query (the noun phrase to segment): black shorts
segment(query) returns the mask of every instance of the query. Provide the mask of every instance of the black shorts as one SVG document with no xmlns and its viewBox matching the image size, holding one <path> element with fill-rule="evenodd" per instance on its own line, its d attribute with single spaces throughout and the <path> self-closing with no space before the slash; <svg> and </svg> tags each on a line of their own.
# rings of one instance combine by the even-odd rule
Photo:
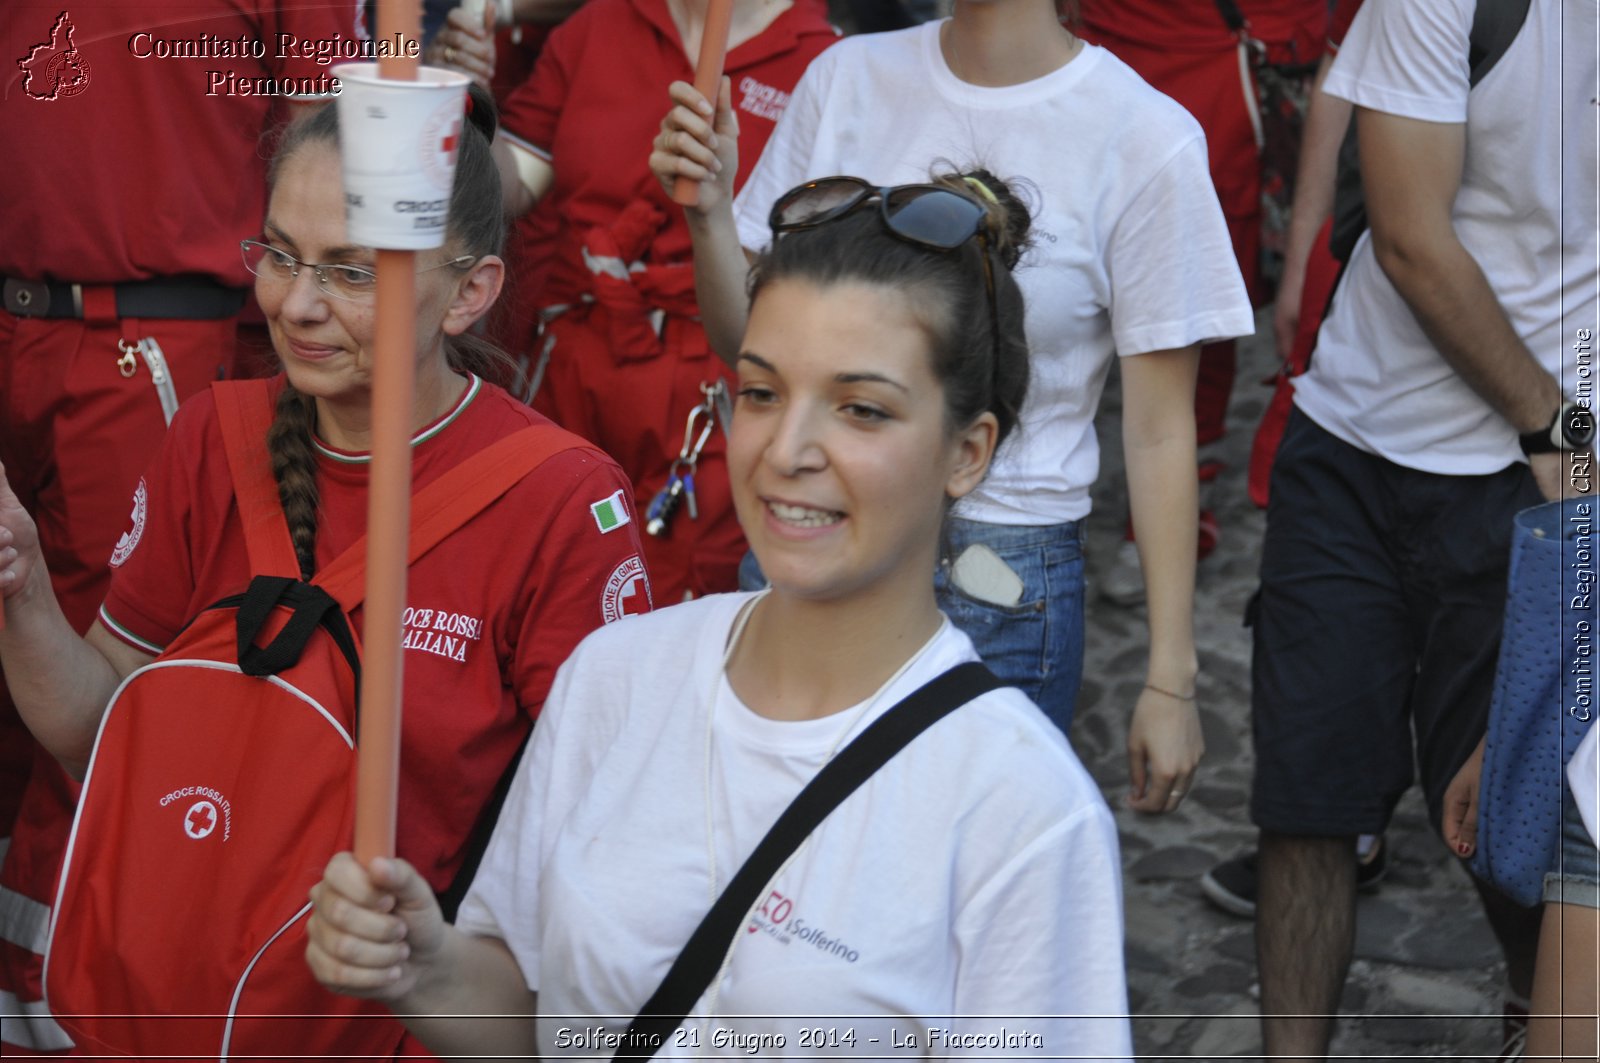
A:
<svg viewBox="0 0 1600 1063">
<path fill-rule="evenodd" d="M 1526 466 L 1518 463 L 1486 476 L 1444 476 L 1406 468 L 1351 446 L 1324 430 L 1296 407 L 1288 423 L 1275 464 L 1254 616 L 1252 706 L 1256 765 L 1250 814 L 1257 826 L 1276 833 L 1324 836 L 1382 832 L 1400 798 L 1419 771 L 1431 820 L 1438 827 L 1445 788 L 1484 734 L 1502 628 L 1512 519 L 1516 512 L 1543 500 Z"/>
</svg>

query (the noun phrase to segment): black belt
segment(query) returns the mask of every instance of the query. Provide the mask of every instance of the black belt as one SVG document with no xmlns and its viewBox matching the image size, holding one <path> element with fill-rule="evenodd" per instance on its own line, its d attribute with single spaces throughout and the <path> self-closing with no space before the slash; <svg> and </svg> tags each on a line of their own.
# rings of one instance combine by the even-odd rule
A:
<svg viewBox="0 0 1600 1063">
<path fill-rule="evenodd" d="M 84 314 L 84 288 L 111 289 L 114 293 L 117 318 L 215 320 L 236 316 L 246 302 L 246 290 L 226 287 L 206 277 L 175 277 L 108 285 L 85 285 L 56 282 L 37 282 L 3 277 L 4 309 L 17 316 L 52 318 L 82 318 Z"/>
</svg>

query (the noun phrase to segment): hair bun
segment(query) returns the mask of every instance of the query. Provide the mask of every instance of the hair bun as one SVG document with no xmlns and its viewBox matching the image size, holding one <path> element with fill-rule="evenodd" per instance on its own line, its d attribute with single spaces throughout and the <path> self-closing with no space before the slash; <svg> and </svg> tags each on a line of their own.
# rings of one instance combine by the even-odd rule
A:
<svg viewBox="0 0 1600 1063">
<path fill-rule="evenodd" d="M 469 83 L 465 104 L 465 114 L 467 121 L 483 135 L 487 141 L 492 143 L 498 127 L 497 111 L 492 95 L 475 81 Z"/>
<path fill-rule="evenodd" d="M 938 174 L 933 179 L 934 183 L 948 187 L 981 203 L 987 212 L 986 229 L 992 247 L 1008 269 L 1014 269 L 1030 242 L 1031 214 L 1027 206 L 1017 195 L 1010 184 L 983 167 L 976 167 L 963 172 Z"/>
</svg>

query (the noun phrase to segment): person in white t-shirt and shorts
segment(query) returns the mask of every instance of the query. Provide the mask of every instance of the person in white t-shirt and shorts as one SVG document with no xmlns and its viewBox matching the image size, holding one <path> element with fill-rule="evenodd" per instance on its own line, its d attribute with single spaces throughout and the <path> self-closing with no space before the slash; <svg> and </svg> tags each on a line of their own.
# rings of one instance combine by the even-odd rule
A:
<svg viewBox="0 0 1600 1063">
<path fill-rule="evenodd" d="M 1354 21 L 1323 90 L 1356 105 L 1369 231 L 1354 248 L 1307 372 L 1296 379 L 1295 404 L 1273 471 L 1255 622 L 1252 705 L 1256 768 L 1250 815 L 1261 831 L 1257 928 L 1265 1052 L 1303 1059 L 1326 1054 L 1354 940 L 1356 866 L 1349 854 L 1356 835 L 1382 832 L 1418 766 L 1432 824 L 1450 836 L 1471 815 L 1504 610 L 1511 521 L 1518 510 L 1561 495 L 1572 455 L 1587 445 L 1560 432 L 1577 380 L 1575 340 L 1593 332 L 1596 312 L 1595 119 L 1594 96 L 1596 9 L 1593 0 L 1533 0 L 1521 30 L 1487 76 L 1471 87 L 1468 58 L 1475 0 L 1368 0 Z M 1506 955 L 1512 1004 L 1530 993 L 1539 916 L 1479 884 L 1485 911 Z"/>
</svg>

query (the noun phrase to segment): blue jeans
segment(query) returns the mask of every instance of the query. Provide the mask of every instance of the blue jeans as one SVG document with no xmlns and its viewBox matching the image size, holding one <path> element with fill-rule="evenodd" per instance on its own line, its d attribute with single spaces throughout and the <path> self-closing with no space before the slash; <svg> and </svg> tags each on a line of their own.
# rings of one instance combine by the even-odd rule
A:
<svg viewBox="0 0 1600 1063">
<path fill-rule="evenodd" d="M 1071 724 L 1083 669 L 1085 629 L 1084 608 L 1084 567 L 1080 522 L 1043 526 L 1009 526 L 951 518 L 946 521 L 944 561 L 934 575 L 938 606 L 974 643 L 979 656 L 1000 679 L 1026 693 L 1065 734 Z M 975 598 L 950 584 L 949 564 L 973 543 L 983 543 L 993 550 L 1023 582 L 1023 593 L 1017 605 L 1000 605 Z M 762 589 L 767 584 L 753 553 L 747 553 L 739 569 L 740 588 L 748 591 Z"/>
<path fill-rule="evenodd" d="M 1560 859 L 1556 869 L 1546 874 L 1544 881 L 1544 901 L 1600 908 L 1600 856 L 1594 839 L 1590 837 L 1579 813 L 1576 802 L 1563 772 L 1562 787 L 1563 814 Z"/>
<path fill-rule="evenodd" d="M 1080 522 L 1042 526 L 1009 526 L 952 518 L 946 521 L 944 561 L 935 575 L 935 588 L 941 610 L 972 639 L 981 658 L 997 676 L 1025 692 L 1065 734 L 1071 724 L 1083 669 L 1085 629 L 1084 608 L 1084 564 Z M 1000 605 L 974 598 L 950 582 L 950 565 L 970 544 L 981 543 L 993 550 L 1023 582 L 1023 593 L 1017 605 Z"/>
</svg>

